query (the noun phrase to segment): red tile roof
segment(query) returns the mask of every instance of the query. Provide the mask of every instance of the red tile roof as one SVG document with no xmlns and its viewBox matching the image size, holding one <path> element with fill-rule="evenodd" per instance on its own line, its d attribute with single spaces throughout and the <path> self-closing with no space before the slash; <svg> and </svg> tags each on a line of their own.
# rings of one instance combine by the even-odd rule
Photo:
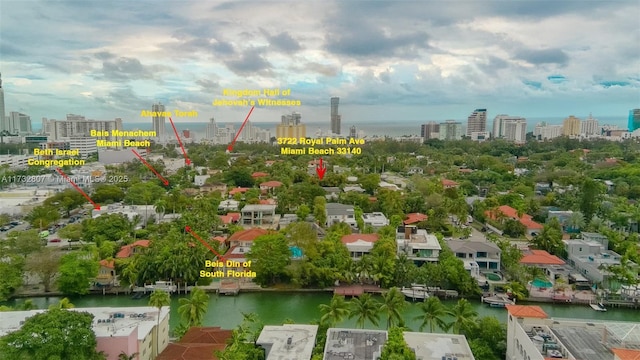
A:
<svg viewBox="0 0 640 360">
<path fill-rule="evenodd" d="M 230 236 L 228 240 L 231 241 L 254 241 L 257 237 L 269 234 L 269 231 L 264 229 L 258 228 L 253 228 L 245 230 L 239 231 Z"/>
<path fill-rule="evenodd" d="M 515 317 L 526 318 L 548 318 L 548 316 L 540 306 L 522 305 L 506 305 L 507 311 L 508 309 L 509 314 Z"/>
<path fill-rule="evenodd" d="M 236 222 L 240 220 L 241 216 L 242 215 L 238 212 L 231 212 L 227 213 L 227 216 L 231 216 L 234 222 Z"/>
<path fill-rule="evenodd" d="M 259 200 L 259 204 L 264 205 L 277 205 L 277 201 L 274 199 L 261 199 L 263 200 Z"/>
<path fill-rule="evenodd" d="M 233 216 L 227 215 L 223 215 L 219 216 L 220 219 L 223 224 L 229 224 L 233 222 Z"/>
<path fill-rule="evenodd" d="M 507 205 L 503 205 L 498 207 L 497 211 L 501 212 L 504 216 L 515 220 L 516 219 L 520 221 L 528 230 L 538 230 L 543 229 L 543 225 L 540 224 L 532 220 L 532 216 L 527 214 L 523 214 L 522 217 L 518 217 L 518 211 L 515 209 Z M 497 214 L 491 210 L 487 210 L 485 213 L 486 216 L 494 220 L 498 219 L 497 218 Z"/>
<path fill-rule="evenodd" d="M 526 254 L 521 258 L 520 262 L 521 264 L 530 265 L 538 264 L 539 265 L 562 265 L 566 263 L 563 260 L 556 256 L 548 253 L 547 251 L 541 250 L 531 250 L 530 254 Z"/>
<path fill-rule="evenodd" d="M 622 360 L 640 360 L 640 350 L 614 348 L 612 350 L 616 356 Z"/>
<path fill-rule="evenodd" d="M 351 235 L 346 235 L 341 238 L 342 243 L 346 244 L 349 243 L 357 242 L 358 240 L 362 240 L 367 242 L 371 242 L 371 243 L 375 242 L 379 239 L 379 235 L 377 234 L 349 234 Z"/>
<path fill-rule="evenodd" d="M 219 359 L 213 354 L 217 350 L 223 350 L 226 346 L 226 341 L 231 337 L 232 331 L 228 330 L 223 330 L 216 327 L 211 328 L 193 327 L 182 338 L 179 343 L 170 343 L 167 347 L 157 358 L 157 360 L 215 360 Z"/>
<path fill-rule="evenodd" d="M 429 217 L 427 215 L 420 213 L 409 213 L 411 214 L 407 214 L 407 218 L 403 221 L 405 225 L 414 224 L 425 220 Z"/>
<path fill-rule="evenodd" d="M 99 265 L 100 263 L 100 267 L 101 266 L 113 269 L 115 268 L 114 264 L 114 260 L 109 260 L 103 259 L 105 260 L 100 260 Z"/>
<path fill-rule="evenodd" d="M 255 178 L 261 177 L 265 177 L 270 175 L 269 174 L 264 172 L 254 172 L 251 176 Z"/>
<path fill-rule="evenodd" d="M 150 241 L 148 240 L 139 240 L 131 244 L 123 246 L 119 251 L 116 256 L 116 258 L 126 258 L 130 257 L 133 253 L 133 249 L 136 247 L 145 247 L 145 248 L 149 247 Z"/>
<path fill-rule="evenodd" d="M 443 186 L 446 187 L 454 187 L 460 185 L 456 182 L 451 180 L 446 179 L 442 179 L 441 181 Z"/>
<path fill-rule="evenodd" d="M 220 243 L 224 243 L 226 240 L 226 238 L 222 236 L 215 236 L 217 237 L 213 237 L 213 241 L 214 240 Z"/>
<path fill-rule="evenodd" d="M 284 184 L 278 181 L 268 181 L 260 184 L 260 187 L 265 187 L 272 188 L 279 187 L 283 185 Z"/>
<path fill-rule="evenodd" d="M 237 193 L 243 193 L 249 190 L 249 188 L 236 187 L 228 192 L 231 195 L 235 195 Z"/>
</svg>

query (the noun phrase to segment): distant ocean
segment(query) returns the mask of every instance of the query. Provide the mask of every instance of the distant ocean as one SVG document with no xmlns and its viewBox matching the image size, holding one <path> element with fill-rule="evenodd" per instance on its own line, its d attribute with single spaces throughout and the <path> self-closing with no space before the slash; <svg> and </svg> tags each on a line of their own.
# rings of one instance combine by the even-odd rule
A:
<svg viewBox="0 0 640 360">
<path fill-rule="evenodd" d="M 359 133 L 361 130 L 365 136 L 388 136 L 395 137 L 407 135 L 420 135 L 420 129 L 421 125 L 427 122 L 407 121 L 398 121 L 379 123 L 348 123 L 343 121 L 342 126 L 342 134 L 348 134 L 351 126 L 354 125 Z M 195 132 L 196 136 L 203 134 L 206 130 L 207 122 L 185 122 L 183 123 L 175 123 L 177 130 L 188 130 Z M 628 120 L 624 117 L 616 116 L 614 117 L 603 117 L 597 118 L 600 125 L 615 125 L 626 130 Z M 549 124 L 562 124 L 562 118 L 529 118 L 527 121 L 527 127 L 528 131 L 533 131 L 535 125 L 543 121 Z M 330 127 L 328 120 L 326 123 L 314 122 L 303 122 L 306 126 L 308 134 L 314 134 L 318 130 L 328 131 Z M 145 123 L 135 122 L 122 124 L 125 130 L 133 130 L 138 129 L 142 130 L 151 129 L 151 121 Z M 275 130 L 278 123 L 266 122 L 253 122 L 252 125 L 263 129 L 270 129 L 274 137 L 275 135 Z M 487 130 L 491 132 L 493 124 L 493 119 L 488 119 L 487 124 Z M 242 123 L 232 123 L 237 131 Z M 167 122 L 167 128 L 168 134 L 172 132 L 171 126 Z M 466 120 L 459 120 L 466 128 Z M 225 126 L 225 123 L 217 123 L 218 126 Z"/>
<path fill-rule="evenodd" d="M 342 126 L 342 134 L 348 134 L 351 126 L 354 125 L 358 133 L 363 132 L 364 136 L 388 136 L 395 137 L 409 135 L 419 135 L 421 125 L 428 122 L 428 120 L 423 122 L 417 121 L 397 120 L 399 121 L 360 123 L 351 123 L 343 121 Z M 177 131 L 189 130 L 195 133 L 196 138 L 200 138 L 206 130 L 207 122 L 184 122 L 180 123 L 176 122 L 175 124 Z M 627 118 L 622 116 L 597 117 L 600 125 L 614 125 L 623 129 L 627 129 Z M 528 131 L 533 131 L 535 125 L 543 121 L 549 124 L 562 124 L 563 118 L 558 117 L 554 118 L 527 118 L 527 127 Z M 319 129 L 326 133 L 330 128 L 329 120 L 326 122 L 303 122 L 306 126 L 308 134 L 315 134 Z M 151 130 L 151 121 L 147 122 L 127 122 L 123 123 L 124 130 Z M 276 126 L 280 123 L 270 122 L 252 122 L 252 125 L 264 129 L 270 129 L 274 137 Z M 493 119 L 488 119 L 487 124 L 487 130 L 491 132 L 493 124 Z M 167 121 L 166 126 L 167 134 L 171 134 L 172 130 L 170 125 Z M 32 125 L 35 130 L 40 130 L 40 125 L 34 122 Z M 233 123 L 236 130 L 240 127 L 241 123 Z M 459 120 L 466 128 L 466 120 Z M 217 123 L 218 126 L 225 126 L 227 123 Z"/>
</svg>

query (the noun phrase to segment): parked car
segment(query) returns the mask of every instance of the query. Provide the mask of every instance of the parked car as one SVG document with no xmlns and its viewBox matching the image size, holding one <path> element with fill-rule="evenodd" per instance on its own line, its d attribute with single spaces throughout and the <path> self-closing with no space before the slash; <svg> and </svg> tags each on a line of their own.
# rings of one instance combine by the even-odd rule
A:
<svg viewBox="0 0 640 360">
<path fill-rule="evenodd" d="M 60 243 L 61 241 L 61 239 L 57 238 L 49 240 L 49 242 L 54 243 Z"/>
</svg>

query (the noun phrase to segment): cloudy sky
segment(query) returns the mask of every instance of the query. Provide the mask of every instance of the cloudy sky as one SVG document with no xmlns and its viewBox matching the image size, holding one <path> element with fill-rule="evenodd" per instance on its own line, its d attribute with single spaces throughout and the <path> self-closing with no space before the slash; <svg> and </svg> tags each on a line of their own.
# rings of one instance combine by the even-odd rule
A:
<svg viewBox="0 0 640 360">
<path fill-rule="evenodd" d="M 70 112 L 101 120 L 121 117 L 129 122 L 149 121 L 138 116 L 156 100 L 167 104 L 167 109 L 196 110 L 202 122 L 213 116 L 221 122 L 241 122 L 250 108 L 223 108 L 211 106 L 225 88 L 254 89 L 269 87 L 292 89 L 290 98 L 302 100 L 301 108 L 257 108 L 250 117 L 254 121 L 278 121 L 281 114 L 295 110 L 302 113 L 304 121 L 329 121 L 329 97 L 340 96 L 343 124 L 406 120 L 421 122 L 429 120 L 465 119 L 474 108 L 487 108 L 491 118 L 500 113 L 536 117 L 563 117 L 570 114 L 625 117 L 629 109 L 640 106 L 640 4 L 637 0 L 433 1 L 227 1 L 61 1 L 1 0 L 0 5 L 0 63 L 7 110 L 28 113 L 38 124 L 41 117 L 61 119 Z M 178 122 L 195 119 L 173 119 Z"/>
</svg>

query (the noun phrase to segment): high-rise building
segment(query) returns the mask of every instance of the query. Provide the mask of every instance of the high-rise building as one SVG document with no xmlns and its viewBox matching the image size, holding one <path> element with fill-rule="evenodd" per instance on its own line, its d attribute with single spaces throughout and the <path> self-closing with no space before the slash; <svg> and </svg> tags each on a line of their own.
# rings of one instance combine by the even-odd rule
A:
<svg viewBox="0 0 640 360">
<path fill-rule="evenodd" d="M 539 140 L 548 140 L 556 138 L 562 135 L 563 125 L 549 125 L 545 122 L 541 122 L 536 125 L 533 132 L 534 137 Z"/>
<path fill-rule="evenodd" d="M 486 109 L 476 109 L 468 118 L 466 133 L 468 134 L 466 135 L 471 137 L 472 133 L 482 133 L 486 131 L 486 119 L 487 113 Z"/>
<path fill-rule="evenodd" d="M 211 117 L 206 129 L 206 139 L 209 140 L 214 140 L 215 138 L 218 134 L 218 128 L 216 124 L 215 119 Z"/>
<path fill-rule="evenodd" d="M 634 130 L 640 129 L 640 109 L 631 109 L 633 110 L 629 110 L 628 123 L 628 130 L 631 132 L 636 131 Z"/>
<path fill-rule="evenodd" d="M 461 139 L 463 134 L 463 130 L 462 123 L 458 122 L 454 120 L 448 120 L 443 123 L 439 123 L 439 140 L 457 140 Z"/>
<path fill-rule="evenodd" d="M 503 128 L 504 134 L 502 135 L 507 141 L 511 141 L 517 144 L 524 144 L 526 141 L 526 120 L 523 118 L 513 119 L 508 119 L 503 121 Z M 495 128 L 495 122 L 494 125 Z"/>
<path fill-rule="evenodd" d="M 339 105 L 339 97 L 331 97 L 330 102 L 331 100 L 331 129 L 332 133 L 339 135 L 341 132 L 341 115 L 339 115 L 338 107 Z"/>
<path fill-rule="evenodd" d="M 433 121 L 430 121 L 429 123 L 421 125 L 421 136 L 424 140 L 425 141 L 431 139 L 438 139 L 439 137 L 440 128 L 440 124 L 437 123 Z"/>
<path fill-rule="evenodd" d="M 9 127 L 8 131 L 13 134 L 19 134 L 23 135 L 27 134 L 31 134 L 32 130 L 30 116 L 17 112 L 11 112 L 6 120 Z"/>
<path fill-rule="evenodd" d="M 2 87 L 1 73 L 0 75 L 0 131 L 10 131 L 9 126 L 6 121 L 5 116 L 4 91 Z"/>
<path fill-rule="evenodd" d="M 122 119 L 118 118 L 114 120 L 106 121 L 87 120 L 82 116 L 76 115 L 68 116 L 68 120 L 58 120 L 42 118 L 42 129 L 41 133 L 49 136 L 52 141 L 56 141 L 62 139 L 67 139 L 76 136 L 91 136 L 91 130 L 101 131 L 107 131 L 110 136 L 98 136 L 93 138 L 96 140 L 105 140 L 110 141 L 121 140 L 111 135 L 111 130 L 123 130 Z M 70 119 L 82 119 L 80 120 L 69 120 Z"/>
<path fill-rule="evenodd" d="M 581 120 L 578 118 L 572 115 L 570 115 L 570 116 L 563 120 L 562 136 L 579 136 L 580 134 L 581 124 Z"/>
<path fill-rule="evenodd" d="M 354 125 L 350 127 L 349 137 L 352 138 L 357 138 L 357 131 L 355 125 Z"/>
<path fill-rule="evenodd" d="M 514 120 L 525 120 L 524 118 L 516 116 L 512 116 L 504 114 L 499 114 L 494 119 L 493 126 L 493 130 L 491 134 L 492 139 L 496 139 L 501 138 L 505 136 L 505 121 Z"/>
<path fill-rule="evenodd" d="M 298 139 L 302 137 L 306 137 L 306 126 L 303 124 L 301 124 L 301 114 L 294 112 L 292 114 L 282 115 L 281 119 L 281 123 L 276 128 L 276 138 L 293 138 Z"/>
<path fill-rule="evenodd" d="M 580 134 L 584 136 L 600 135 L 601 132 L 599 128 L 598 120 L 592 117 L 591 113 L 588 118 L 582 121 L 581 124 Z"/>
<path fill-rule="evenodd" d="M 153 128 L 152 130 L 156 132 L 157 139 L 161 142 L 165 140 L 165 126 L 166 116 L 153 116 L 152 119 L 152 124 Z M 165 112 L 165 105 L 159 103 L 152 105 L 152 112 L 161 113 Z"/>
</svg>

